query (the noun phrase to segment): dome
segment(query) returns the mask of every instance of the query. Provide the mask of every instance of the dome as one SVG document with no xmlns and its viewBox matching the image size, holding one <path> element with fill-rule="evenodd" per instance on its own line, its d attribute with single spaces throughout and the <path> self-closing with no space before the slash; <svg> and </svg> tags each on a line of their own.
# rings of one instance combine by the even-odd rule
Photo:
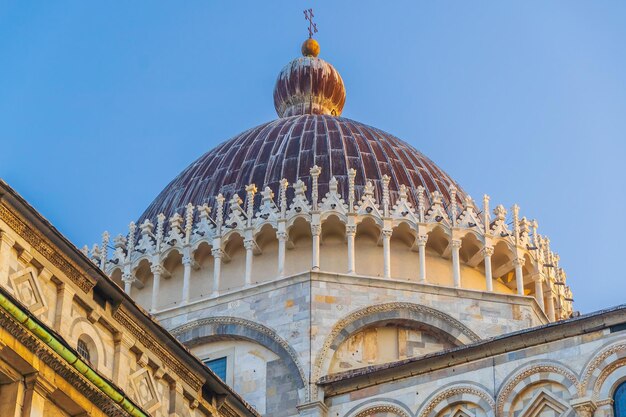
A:
<svg viewBox="0 0 626 417">
<path fill-rule="evenodd" d="M 346 98 L 346 94 L 342 78 L 334 67 L 325 61 L 314 56 L 303 56 L 293 60 L 283 68 L 278 77 L 274 91 L 274 105 L 279 116 L 283 117 L 304 114 L 324 114 L 336 116 L 341 115 Z"/>
<path fill-rule="evenodd" d="M 428 158 L 407 143 L 386 132 L 346 118 L 323 115 L 310 115 L 306 114 L 282 118 L 260 125 L 236 136 L 203 155 L 184 170 L 158 195 L 141 217 L 140 222 L 147 218 L 154 222 L 159 213 L 165 214 L 168 218 L 176 212 L 182 214 L 186 205 L 190 202 L 195 205 L 207 204 L 214 206 L 215 197 L 221 192 L 228 201 L 235 192 L 245 200 L 245 185 L 255 184 L 259 190 L 268 185 L 278 196 L 279 181 L 284 177 L 291 185 L 300 179 L 310 188 L 310 168 L 316 165 L 320 167 L 319 188 L 320 197 L 329 190 L 328 184 L 333 176 L 338 180 L 339 190 L 345 198 L 348 194 L 348 169 L 356 169 L 355 188 L 358 199 L 368 179 L 374 184 L 376 197 L 380 198 L 382 194 L 382 178 L 385 174 L 391 178 L 389 185 L 392 203 L 396 199 L 400 184 L 408 187 L 409 197 L 415 205 L 417 198 L 417 187 L 424 187 L 427 195 L 437 190 L 444 196 L 444 201 L 449 202 L 448 186 L 453 183 L 458 189 L 457 197 L 459 202 L 463 202 L 466 196 L 456 182 Z"/>
<path fill-rule="evenodd" d="M 154 223 L 158 214 L 163 213 L 168 219 L 175 213 L 182 214 L 188 204 L 214 206 L 215 199 L 220 192 L 228 201 L 235 193 L 245 200 L 245 187 L 254 183 L 259 191 L 267 186 L 278 196 L 279 181 L 284 178 L 291 184 L 299 180 L 310 186 L 310 170 L 315 164 L 322 169 L 318 180 L 320 197 L 328 193 L 330 180 L 335 176 L 342 196 L 348 198 L 348 169 L 356 169 L 355 188 L 358 199 L 367 182 L 371 180 L 377 198 L 382 197 L 382 180 L 385 175 L 390 177 L 389 189 L 392 204 L 397 196 L 401 185 L 408 187 L 408 197 L 415 206 L 418 198 L 418 187 L 424 187 L 427 197 L 436 190 L 443 196 L 444 202 L 449 203 L 449 185 L 456 186 L 458 203 L 464 202 L 467 196 L 451 178 L 429 159 L 410 145 L 389 133 L 340 116 L 345 102 L 346 94 L 342 78 L 334 67 L 318 57 L 319 46 L 315 40 L 309 38 L 302 46 L 303 56 L 295 59 L 282 69 L 277 79 L 274 91 L 274 104 L 280 118 L 243 132 L 206 153 L 190 165 L 163 190 L 142 215 L 139 222 L 149 219 Z M 259 203 L 261 196 L 257 194 L 255 204 Z M 293 196 L 293 189 L 289 189 L 288 196 Z"/>
</svg>

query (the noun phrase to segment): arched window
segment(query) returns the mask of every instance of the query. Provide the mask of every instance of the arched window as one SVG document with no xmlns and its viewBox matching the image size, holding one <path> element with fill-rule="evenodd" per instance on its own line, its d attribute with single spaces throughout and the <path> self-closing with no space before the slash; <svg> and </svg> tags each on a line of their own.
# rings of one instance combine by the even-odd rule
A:
<svg viewBox="0 0 626 417">
<path fill-rule="evenodd" d="M 82 338 L 78 340 L 77 345 L 77 351 L 85 361 L 90 362 L 91 362 L 91 357 L 89 348 L 87 343 Z"/>
<path fill-rule="evenodd" d="M 614 417 L 626 417 L 626 382 L 622 382 L 615 391 L 614 396 Z"/>
</svg>

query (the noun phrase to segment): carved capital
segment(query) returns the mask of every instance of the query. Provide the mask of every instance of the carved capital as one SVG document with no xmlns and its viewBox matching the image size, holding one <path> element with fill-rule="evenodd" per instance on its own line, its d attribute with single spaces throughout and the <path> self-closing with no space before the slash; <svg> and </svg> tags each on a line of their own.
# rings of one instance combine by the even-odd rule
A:
<svg viewBox="0 0 626 417">
<path fill-rule="evenodd" d="M 387 239 L 391 237 L 392 235 L 392 230 L 384 229 L 383 229 L 381 233 L 382 233 L 383 237 L 387 238 Z"/>
<path fill-rule="evenodd" d="M 126 273 L 122 275 L 122 281 L 126 283 L 131 283 L 131 284 L 135 281 L 135 277 L 132 275 L 134 274 Z"/>
<path fill-rule="evenodd" d="M 425 246 L 428 240 L 428 235 L 421 235 L 417 237 L 417 242 L 418 246 L 422 247 L 426 247 Z"/>
<path fill-rule="evenodd" d="M 193 260 L 191 256 L 187 254 L 182 257 L 182 263 L 184 266 L 188 266 L 192 264 Z"/>
<path fill-rule="evenodd" d="M 452 248 L 454 249 L 458 249 L 461 248 L 462 244 L 462 241 L 459 239 L 453 239 L 450 243 Z"/>
<path fill-rule="evenodd" d="M 311 227 L 311 231 L 314 236 L 319 236 L 321 233 L 321 225 L 312 224 Z"/>
<path fill-rule="evenodd" d="M 219 259 L 223 257 L 224 253 L 224 251 L 220 248 L 213 248 L 211 251 L 212 255 L 215 259 Z"/>
<path fill-rule="evenodd" d="M 585 397 L 583 398 L 579 398 L 574 400 L 570 403 L 572 407 L 575 411 L 577 417 L 593 417 L 594 414 L 597 407 L 596 403 L 590 398 Z"/>
<path fill-rule="evenodd" d="M 486 246 L 482 248 L 482 253 L 484 257 L 491 257 L 494 253 L 494 248 L 491 246 Z"/>
<path fill-rule="evenodd" d="M 283 231 L 276 233 L 277 239 L 280 241 L 287 241 L 288 239 L 288 233 Z"/>
<path fill-rule="evenodd" d="M 153 266 L 152 264 L 150 268 L 153 275 L 161 275 L 164 273 L 165 269 L 162 265 L 158 264 L 154 264 Z"/>
<path fill-rule="evenodd" d="M 255 248 L 256 244 L 255 240 L 253 239 L 245 239 L 244 242 L 244 248 L 247 250 L 252 250 Z"/>
<path fill-rule="evenodd" d="M 345 231 L 346 229 L 346 235 L 350 235 L 352 236 L 356 235 L 356 231 L 357 227 L 353 225 L 346 225 Z"/>
<path fill-rule="evenodd" d="M 522 267 L 525 265 L 526 259 L 524 258 L 517 258 L 513 260 L 513 266 L 517 268 L 518 267 Z"/>
</svg>

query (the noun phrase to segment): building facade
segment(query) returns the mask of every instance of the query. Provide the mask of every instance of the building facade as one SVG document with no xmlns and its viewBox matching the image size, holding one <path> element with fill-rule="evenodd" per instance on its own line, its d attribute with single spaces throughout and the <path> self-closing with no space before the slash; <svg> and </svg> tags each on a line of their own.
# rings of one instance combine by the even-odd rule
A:
<svg viewBox="0 0 626 417">
<path fill-rule="evenodd" d="M 167 331 L 165 351 L 173 350 L 189 361 L 173 338 L 184 344 L 193 354 L 234 390 L 235 394 L 196 361 L 190 366 L 204 384 L 186 387 L 187 380 L 156 359 L 147 359 L 146 348 L 127 349 L 131 364 L 121 386 L 141 370 L 156 381 L 167 380 L 171 389 L 158 392 L 161 410 L 177 403 L 185 413 L 258 413 L 269 416 L 372 417 L 544 417 L 577 416 L 626 417 L 622 398 L 626 389 L 626 308 L 620 307 L 583 316 L 574 313 L 572 292 L 549 239 L 539 233 L 538 223 L 523 216 L 516 205 L 509 210 L 484 196 L 477 204 L 460 185 L 416 149 L 391 134 L 341 116 L 347 93 L 336 68 L 318 57 L 319 45 L 311 38 L 302 45 L 303 56 L 291 61 L 278 76 L 273 99 L 279 118 L 241 133 L 200 157 L 169 184 L 124 235 L 112 238 L 105 232 L 101 243 L 82 252 L 106 288 L 139 314 L 142 307 L 151 313 L 154 331 Z M 20 252 L 13 243 L 3 244 L 2 285 L 14 289 Z M 64 336 L 71 314 L 85 315 L 84 323 L 94 323 L 83 303 L 80 308 L 57 307 L 48 325 Z M 115 308 L 97 318 L 111 324 L 88 334 L 92 338 L 117 326 Z M 101 367 L 102 374 L 117 383 L 114 368 Z M 208 394 L 212 389 L 227 399 L 222 404 Z M 197 403 L 189 403 L 201 386 L 206 387 Z M 102 337 L 116 346 L 114 334 Z M 129 399 L 141 406 L 137 393 Z M 118 366 L 113 353 L 108 363 Z"/>
</svg>

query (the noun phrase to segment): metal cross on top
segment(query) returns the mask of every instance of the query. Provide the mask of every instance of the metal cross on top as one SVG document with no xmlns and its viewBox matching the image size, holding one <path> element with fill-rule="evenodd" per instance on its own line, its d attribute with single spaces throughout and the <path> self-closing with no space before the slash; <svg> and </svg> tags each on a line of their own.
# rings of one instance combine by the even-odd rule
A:
<svg viewBox="0 0 626 417">
<path fill-rule="evenodd" d="M 304 10 L 305 20 L 309 21 L 309 26 L 308 30 L 309 34 L 309 38 L 312 38 L 313 34 L 318 32 L 316 24 L 313 21 L 314 14 L 313 13 L 313 9 L 307 9 L 309 10 Z"/>
</svg>

